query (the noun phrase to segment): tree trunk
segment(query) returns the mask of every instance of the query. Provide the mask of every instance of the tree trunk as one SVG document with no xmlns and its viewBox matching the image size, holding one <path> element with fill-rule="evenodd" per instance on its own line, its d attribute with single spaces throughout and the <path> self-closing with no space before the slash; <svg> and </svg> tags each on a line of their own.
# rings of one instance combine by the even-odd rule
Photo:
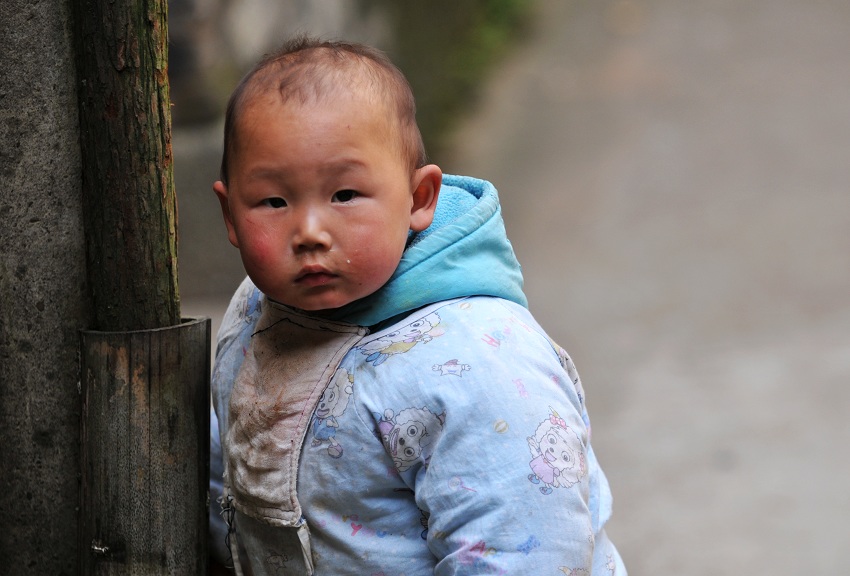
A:
<svg viewBox="0 0 850 576">
<path fill-rule="evenodd" d="M 180 322 L 180 306 L 177 279 L 176 202 L 173 185 L 170 104 L 167 71 L 167 39 L 166 0 L 73 0 L 75 17 L 85 224 L 88 279 L 93 307 L 94 329 L 120 331 L 174 326 Z"/>
</svg>

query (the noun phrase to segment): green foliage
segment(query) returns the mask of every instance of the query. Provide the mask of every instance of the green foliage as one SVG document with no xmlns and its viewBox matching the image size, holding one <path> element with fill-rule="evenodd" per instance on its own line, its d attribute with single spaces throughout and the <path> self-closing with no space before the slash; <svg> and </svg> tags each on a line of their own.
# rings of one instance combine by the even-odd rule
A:
<svg viewBox="0 0 850 576">
<path fill-rule="evenodd" d="M 413 88 L 417 101 L 419 122 L 430 157 L 438 162 L 453 122 L 475 101 L 479 85 L 494 62 L 505 53 L 514 38 L 524 30 L 533 0 L 432 0 L 424 1 L 402 0 L 371 0 L 385 9 L 392 28 L 394 45 L 387 48 L 388 54 L 407 76 Z"/>
</svg>

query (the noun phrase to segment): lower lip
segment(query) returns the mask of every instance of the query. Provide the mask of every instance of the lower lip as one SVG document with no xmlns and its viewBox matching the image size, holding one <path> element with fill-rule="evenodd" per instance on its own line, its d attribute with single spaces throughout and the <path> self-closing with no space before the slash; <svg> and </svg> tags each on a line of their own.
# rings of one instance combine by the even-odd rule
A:
<svg viewBox="0 0 850 576">
<path fill-rule="evenodd" d="M 297 281 L 297 283 L 308 287 L 318 287 L 326 285 L 335 279 L 335 275 L 327 273 L 313 273 L 311 274 L 307 274 L 301 277 Z"/>
</svg>

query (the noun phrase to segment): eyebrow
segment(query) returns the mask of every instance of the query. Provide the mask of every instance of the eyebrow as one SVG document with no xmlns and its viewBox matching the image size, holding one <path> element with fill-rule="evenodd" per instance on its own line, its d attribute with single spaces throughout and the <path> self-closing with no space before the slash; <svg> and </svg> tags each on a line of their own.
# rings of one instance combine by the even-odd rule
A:
<svg viewBox="0 0 850 576">
<path fill-rule="evenodd" d="M 318 173 L 321 177 L 330 177 L 342 175 L 349 172 L 362 169 L 367 167 L 367 163 L 361 160 L 354 158 L 340 158 L 342 159 L 329 161 L 324 163 L 319 166 Z M 250 180 L 263 180 L 280 181 L 286 179 L 290 171 L 287 167 L 276 168 L 260 166 L 251 170 L 247 175 Z"/>
<path fill-rule="evenodd" d="M 337 160 L 330 161 L 321 166 L 320 173 L 323 175 L 337 175 L 355 170 L 366 168 L 367 166 L 366 162 L 355 158 L 350 158 L 344 157 Z"/>
</svg>

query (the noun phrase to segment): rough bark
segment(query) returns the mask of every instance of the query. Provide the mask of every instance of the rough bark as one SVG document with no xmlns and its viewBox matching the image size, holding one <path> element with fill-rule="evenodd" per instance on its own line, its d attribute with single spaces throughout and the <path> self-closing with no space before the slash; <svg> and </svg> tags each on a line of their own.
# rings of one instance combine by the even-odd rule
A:
<svg viewBox="0 0 850 576">
<path fill-rule="evenodd" d="M 94 313 L 94 329 L 116 331 L 146 329 L 177 325 L 180 320 L 177 274 L 176 202 L 173 185 L 169 88 L 167 73 L 166 0 L 73 0 L 77 48 L 77 64 L 88 278 Z"/>
</svg>

